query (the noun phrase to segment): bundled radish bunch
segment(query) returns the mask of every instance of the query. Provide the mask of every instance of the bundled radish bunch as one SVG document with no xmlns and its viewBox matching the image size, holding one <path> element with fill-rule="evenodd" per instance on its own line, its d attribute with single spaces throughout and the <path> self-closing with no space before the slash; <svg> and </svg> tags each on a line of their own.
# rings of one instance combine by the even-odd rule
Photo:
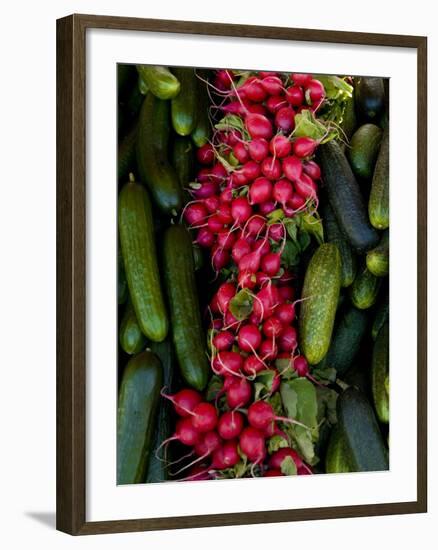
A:
<svg viewBox="0 0 438 550">
<path fill-rule="evenodd" d="M 284 417 L 279 392 L 281 379 L 292 371 L 296 376 L 311 378 L 306 359 L 298 353 L 298 336 L 295 324 L 294 275 L 282 257 L 288 237 L 287 223 L 296 216 L 316 211 L 318 203 L 319 166 L 312 158 L 320 140 L 302 134 L 305 120 L 316 120 L 315 114 L 324 102 L 325 93 L 323 85 L 311 76 L 302 74 L 283 75 L 262 72 L 246 76 L 240 82 L 229 70 L 216 72 L 213 89 L 220 102 L 214 109 L 220 109 L 224 115 L 217 125 L 212 141 L 197 150 L 197 159 L 202 167 L 190 189 L 193 199 L 184 209 L 184 219 L 194 232 L 196 244 L 208 250 L 213 269 L 224 280 L 209 303 L 209 346 L 216 390 L 209 399 L 188 388 L 171 397 L 180 418 L 174 438 L 191 448 L 196 457 L 191 465 L 193 469 L 185 479 L 205 479 L 232 470 L 234 475 L 280 475 L 288 472 L 287 465 L 293 462 L 293 468 L 299 475 L 312 472 L 295 450 L 286 427 L 298 421 Z M 300 135 L 296 136 L 297 120 L 300 124 Z"/>
</svg>

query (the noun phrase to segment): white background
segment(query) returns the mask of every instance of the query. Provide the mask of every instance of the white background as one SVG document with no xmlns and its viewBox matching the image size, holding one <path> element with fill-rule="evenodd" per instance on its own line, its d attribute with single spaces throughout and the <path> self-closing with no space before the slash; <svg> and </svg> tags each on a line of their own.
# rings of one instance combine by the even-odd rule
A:
<svg viewBox="0 0 438 550">
<path fill-rule="evenodd" d="M 159 1 L 155 3 L 107 0 L 104 5 L 97 1 L 59 1 L 49 4 L 17 1 L 2 10 L 1 49 L 2 79 L 0 105 L 2 195 L 0 199 L 0 227 L 2 258 L 2 324 L 1 328 L 2 372 L 0 407 L 1 429 L 1 542 L 4 547 L 13 549 L 28 546 L 63 549 L 68 547 L 93 548 L 103 544 L 108 548 L 119 548 L 121 544 L 130 544 L 132 548 L 177 546 L 182 549 L 237 547 L 249 545 L 254 549 L 276 544 L 344 549 L 354 544 L 357 549 L 388 545 L 409 549 L 421 540 L 433 539 L 437 520 L 437 492 L 431 489 L 429 515 L 374 518 L 193 530 L 74 539 L 54 531 L 55 467 L 55 103 L 55 18 L 74 12 L 290 26 L 429 35 L 429 90 L 435 90 L 437 85 L 436 60 L 436 20 L 426 0 L 417 0 L 415 9 L 403 10 L 397 2 L 369 1 L 356 20 L 351 1 L 303 3 L 291 10 L 289 0 L 279 1 L 273 5 L 253 2 L 251 8 L 242 2 L 223 0 L 213 3 Z M 437 150 L 438 140 L 433 129 L 437 122 L 436 109 L 430 104 L 430 151 Z M 430 464 L 437 463 L 437 430 L 430 430 Z M 430 288 L 430 327 L 436 327 L 436 293 Z M 431 252 L 435 247 L 436 225 L 431 218 L 429 238 Z M 437 373 L 430 368 L 430 396 L 437 390 Z M 430 281 L 437 278 L 437 263 L 430 254 Z M 430 210 L 437 206 L 437 193 L 431 184 L 429 200 Z M 431 420 L 438 414 L 437 400 L 431 399 L 429 415 Z M 438 486 L 436 472 L 430 468 L 430 486 Z M 406 84 L 406 109 L 415 108 L 409 101 L 409 80 Z M 429 182 L 437 181 L 438 172 L 430 167 Z M 438 359 L 431 349 L 429 363 L 432 368 Z"/>
</svg>

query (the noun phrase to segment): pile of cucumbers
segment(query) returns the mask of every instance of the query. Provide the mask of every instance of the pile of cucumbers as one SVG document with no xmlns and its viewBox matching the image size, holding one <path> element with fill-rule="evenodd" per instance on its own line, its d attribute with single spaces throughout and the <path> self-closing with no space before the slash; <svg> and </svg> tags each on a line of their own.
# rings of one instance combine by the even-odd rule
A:
<svg viewBox="0 0 438 550">
<path fill-rule="evenodd" d="M 163 392 L 170 394 L 180 385 L 184 384 L 202 391 L 207 385 L 209 369 L 205 335 L 201 318 L 195 270 L 195 259 L 199 260 L 187 229 L 178 223 L 184 201 L 184 190 L 193 176 L 195 146 L 203 145 L 208 139 L 209 123 L 206 109 L 198 109 L 205 101 L 206 92 L 192 69 L 168 69 L 164 67 L 120 65 L 118 69 L 119 103 L 119 137 L 118 160 L 119 193 L 118 204 L 119 254 L 118 290 L 119 316 L 119 362 L 121 366 L 118 411 L 117 460 L 117 482 L 121 484 L 164 481 L 168 477 L 165 463 L 158 452 L 161 443 L 171 434 L 174 424 L 170 402 L 159 395 Z"/>
</svg>

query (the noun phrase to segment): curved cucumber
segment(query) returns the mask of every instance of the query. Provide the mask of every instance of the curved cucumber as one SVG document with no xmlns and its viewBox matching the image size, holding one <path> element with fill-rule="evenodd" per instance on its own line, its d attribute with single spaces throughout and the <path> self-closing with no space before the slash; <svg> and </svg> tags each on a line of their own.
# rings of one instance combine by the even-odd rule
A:
<svg viewBox="0 0 438 550">
<path fill-rule="evenodd" d="M 335 426 L 332 430 L 330 437 L 325 460 L 325 467 L 326 473 L 346 473 L 354 471 L 350 463 L 349 456 L 346 444 L 345 439 L 339 426 Z"/>
<path fill-rule="evenodd" d="M 209 101 L 206 84 L 198 79 L 198 109 L 196 126 L 191 134 L 191 138 L 196 146 L 199 148 L 207 143 L 211 134 L 211 126 L 209 118 Z"/>
<path fill-rule="evenodd" d="M 337 246 L 331 243 L 324 243 L 318 248 L 309 262 L 306 272 L 302 292 L 302 301 L 299 321 L 300 325 L 300 347 L 311 366 L 319 363 L 324 357 L 329 349 L 336 311 L 339 298 L 341 281 L 341 258 Z"/>
<path fill-rule="evenodd" d="M 167 67 L 147 65 L 137 65 L 137 71 L 147 87 L 153 95 L 162 100 L 172 99 L 178 95 L 180 91 L 180 84 L 177 78 L 171 73 Z"/>
<path fill-rule="evenodd" d="M 372 177 L 382 138 L 382 130 L 377 126 L 371 123 L 367 123 L 357 129 L 352 137 L 348 151 L 348 156 L 350 164 L 355 175 L 365 179 L 368 179 Z"/>
<path fill-rule="evenodd" d="M 374 404 L 378 419 L 385 424 L 389 423 L 389 324 L 385 323 L 379 332 L 374 345 L 371 372 L 371 385 Z"/>
<path fill-rule="evenodd" d="M 366 266 L 360 271 L 359 271 L 350 289 L 350 298 L 354 306 L 359 309 L 368 309 L 375 303 L 381 284 L 381 279 L 370 272 Z"/>
<path fill-rule="evenodd" d="M 350 140 L 357 126 L 357 122 L 355 110 L 355 93 L 353 89 L 353 93 L 351 97 L 346 98 L 345 103 L 344 111 L 342 120 L 340 125 L 347 139 Z"/>
<path fill-rule="evenodd" d="M 172 69 L 173 73 L 181 83 L 181 89 L 178 95 L 171 100 L 171 115 L 173 127 L 176 133 L 181 136 L 187 136 L 191 134 L 196 127 L 197 117 L 197 81 L 194 70 L 191 68 L 174 67 Z"/>
<path fill-rule="evenodd" d="M 329 200 L 332 207 L 340 228 L 356 251 L 363 252 L 376 246 L 379 238 L 377 232 L 370 224 L 359 186 L 353 174 L 347 159 L 338 144 L 333 140 L 318 147 L 318 152 L 324 180 L 327 187 Z"/>
<path fill-rule="evenodd" d="M 166 336 L 168 329 L 167 315 L 161 290 L 153 228 L 153 218 L 151 204 L 146 189 L 140 184 L 130 181 L 123 188 L 119 196 L 119 230 L 121 247 L 129 291 L 138 322 L 144 335 L 154 341 L 162 341 Z"/>
<path fill-rule="evenodd" d="M 149 458 L 153 429 L 162 380 L 162 369 L 159 361 L 156 356 L 149 351 L 145 351 L 130 360 L 124 372 L 119 393 L 117 420 L 117 484 L 127 484 L 143 482 Z"/>
<path fill-rule="evenodd" d="M 382 142 L 376 164 L 373 178 L 371 186 L 368 208 L 370 222 L 375 228 L 383 230 L 389 228 L 389 132 L 385 131 L 383 137 Z"/>
<path fill-rule="evenodd" d="M 341 287 L 347 287 L 351 285 L 356 275 L 357 265 L 356 256 L 349 243 L 343 234 L 340 230 L 332 209 L 330 204 L 326 203 L 323 208 L 323 219 L 326 238 L 327 242 L 334 243 L 340 251 L 342 263 L 341 282 Z"/>
<path fill-rule="evenodd" d="M 203 331 L 196 285 L 192 245 L 190 234 L 184 226 L 174 225 L 167 229 L 164 238 L 164 272 L 171 316 L 171 321 L 174 345 L 181 373 L 187 384 L 199 390 L 203 390 L 207 384 L 209 373 L 209 367 L 205 345 L 205 335 Z"/>
<path fill-rule="evenodd" d="M 125 353 L 132 355 L 140 352 L 145 347 L 146 341 L 137 320 L 131 301 L 129 301 L 126 306 L 120 326 L 119 335 L 120 344 Z"/>
<path fill-rule="evenodd" d="M 171 165 L 168 158 L 170 124 L 169 113 L 169 102 L 159 100 L 149 92 L 144 101 L 140 113 L 138 126 L 136 150 L 137 163 L 141 181 L 147 184 L 155 202 L 164 213 L 175 215 L 182 205 L 183 199 L 182 191 L 175 170 Z"/>
<path fill-rule="evenodd" d="M 174 141 L 172 152 L 172 163 L 177 173 L 180 184 L 183 191 L 193 179 L 195 167 L 195 155 L 194 146 L 190 138 L 177 136 Z"/>
<path fill-rule="evenodd" d="M 388 275 L 389 271 L 389 229 L 382 234 L 381 241 L 377 247 L 367 253 L 366 258 L 366 263 L 367 267 L 372 274 L 378 277 L 382 277 Z"/>
</svg>

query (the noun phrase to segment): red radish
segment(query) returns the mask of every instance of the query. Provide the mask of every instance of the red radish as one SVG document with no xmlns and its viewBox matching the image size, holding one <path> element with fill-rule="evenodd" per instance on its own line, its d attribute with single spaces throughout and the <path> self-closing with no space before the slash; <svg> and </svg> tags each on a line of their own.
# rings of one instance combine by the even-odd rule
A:
<svg viewBox="0 0 438 550">
<path fill-rule="evenodd" d="M 248 144 L 248 151 L 251 158 L 257 162 L 261 162 L 267 157 L 269 150 L 269 146 L 267 140 L 263 138 L 256 139 L 252 139 Z"/>
<path fill-rule="evenodd" d="M 294 370 L 297 372 L 298 376 L 303 377 L 307 376 L 309 373 L 309 368 L 308 363 L 305 357 L 301 355 L 299 355 L 294 358 L 293 365 Z"/>
<path fill-rule="evenodd" d="M 286 457 L 291 457 L 295 463 L 297 468 L 302 467 L 303 461 L 295 450 L 289 447 L 283 447 L 274 452 L 271 456 L 268 463 L 270 468 L 282 470 L 281 469 L 282 464 Z"/>
<path fill-rule="evenodd" d="M 236 286 L 230 282 L 226 282 L 221 285 L 217 291 L 216 295 L 219 308 L 220 312 L 224 313 L 227 311 L 230 300 L 234 297 L 237 291 Z"/>
<path fill-rule="evenodd" d="M 224 330 L 215 335 L 213 339 L 213 346 L 219 351 L 229 350 L 234 342 L 234 335 L 228 330 Z"/>
<path fill-rule="evenodd" d="M 198 162 L 203 165 L 210 165 L 214 162 L 215 156 L 215 151 L 213 147 L 210 143 L 206 143 L 198 149 L 196 153 Z"/>
<path fill-rule="evenodd" d="M 257 237 L 261 233 L 265 226 L 265 220 L 262 216 L 256 215 L 251 218 L 250 218 L 245 226 L 244 231 L 249 235 L 251 235 Z"/>
<path fill-rule="evenodd" d="M 242 257 L 238 263 L 239 271 L 244 271 L 252 273 L 256 273 L 259 269 L 261 258 L 261 253 L 257 250 L 249 253 Z"/>
<path fill-rule="evenodd" d="M 227 441 L 220 447 L 215 450 L 212 456 L 212 467 L 216 469 L 220 470 L 233 467 L 239 462 L 240 458 L 237 448 L 237 442 L 232 440 L 231 441 Z"/>
<path fill-rule="evenodd" d="M 244 288 L 253 289 L 257 283 L 257 279 L 255 275 L 249 271 L 239 271 L 238 276 L 238 285 L 239 287 Z"/>
<path fill-rule="evenodd" d="M 209 309 L 210 309 L 212 313 L 217 314 L 222 313 L 220 310 L 218 303 L 217 294 L 214 294 L 212 298 L 209 305 Z"/>
<path fill-rule="evenodd" d="M 217 71 L 216 76 L 217 80 L 223 85 L 224 89 L 230 89 L 233 81 L 232 76 L 232 72 L 228 70 L 224 69 L 221 69 Z"/>
<path fill-rule="evenodd" d="M 243 369 L 244 373 L 249 376 L 253 376 L 257 373 L 261 371 L 266 369 L 265 363 L 255 355 L 250 355 L 244 360 Z"/>
<path fill-rule="evenodd" d="M 301 86 L 305 86 L 309 83 L 312 78 L 312 75 L 308 74 L 297 73 L 293 73 L 292 75 L 292 79 L 295 85 Z"/>
<path fill-rule="evenodd" d="M 205 402 L 201 402 L 193 409 L 192 414 L 193 415 L 192 419 L 193 427 L 199 432 L 207 432 L 213 430 L 216 426 L 218 418 L 216 409 L 211 403 Z"/>
<path fill-rule="evenodd" d="M 248 160 L 242 167 L 241 170 L 246 179 L 250 182 L 256 179 L 260 174 L 260 166 L 256 161 L 252 160 Z"/>
<path fill-rule="evenodd" d="M 305 199 L 316 199 L 317 195 L 317 187 L 315 183 L 307 174 L 303 173 L 300 178 L 296 180 L 295 185 L 295 189 L 298 194 Z"/>
<path fill-rule="evenodd" d="M 291 208 L 294 212 L 302 208 L 306 203 L 306 199 L 297 193 L 295 193 L 290 200 L 287 205 L 290 209 Z"/>
<path fill-rule="evenodd" d="M 261 344 L 259 350 L 260 355 L 263 360 L 272 360 L 276 358 L 278 351 L 278 349 L 276 343 L 271 339 L 267 340 L 264 340 Z"/>
<path fill-rule="evenodd" d="M 256 273 L 256 279 L 257 285 L 261 288 L 267 284 L 270 283 L 271 279 L 270 276 L 265 273 L 261 271 L 260 271 Z"/>
<path fill-rule="evenodd" d="M 219 184 L 220 183 L 228 176 L 227 172 L 224 166 L 219 162 L 216 162 L 210 170 L 210 176 L 211 180 Z"/>
<path fill-rule="evenodd" d="M 260 463 L 266 458 L 266 449 L 264 436 L 261 431 L 251 426 L 249 426 L 242 431 L 239 440 L 239 445 L 241 450 L 247 457 L 250 461 L 256 464 Z"/>
<path fill-rule="evenodd" d="M 200 440 L 195 446 L 195 454 L 204 458 L 215 451 L 221 444 L 221 440 L 218 434 L 214 431 L 207 431 L 200 436 Z"/>
<path fill-rule="evenodd" d="M 259 205 L 259 210 L 260 214 L 267 216 L 270 213 L 276 209 L 276 207 L 275 202 L 271 201 L 267 201 L 262 203 Z"/>
<path fill-rule="evenodd" d="M 208 471 L 205 466 L 200 466 L 196 463 L 189 471 L 189 475 L 185 478 L 181 480 L 180 478 L 178 481 L 200 481 L 212 479 Z"/>
<path fill-rule="evenodd" d="M 267 117 L 263 115 L 255 113 L 251 113 L 246 116 L 245 121 L 246 127 L 252 139 L 263 138 L 267 139 L 271 138 L 273 132 L 271 123 Z"/>
<path fill-rule="evenodd" d="M 319 180 L 321 177 L 321 170 L 319 166 L 316 162 L 311 160 L 312 161 L 308 161 L 304 162 L 303 167 L 304 172 L 312 179 L 315 180 Z"/>
<path fill-rule="evenodd" d="M 224 231 L 220 231 L 217 236 L 217 240 L 218 246 L 222 247 L 226 249 L 231 249 L 235 242 L 236 238 L 234 234 L 226 230 Z"/>
<path fill-rule="evenodd" d="M 298 468 L 297 471 L 297 475 L 312 475 L 313 473 L 312 469 L 304 463 L 303 462 L 303 466 Z"/>
<path fill-rule="evenodd" d="M 217 429 L 219 434 L 222 439 L 227 440 L 233 439 L 237 438 L 240 434 L 243 428 L 244 424 L 244 419 L 243 415 L 239 412 L 235 411 L 227 411 L 222 414 L 219 419 Z"/>
<path fill-rule="evenodd" d="M 246 197 L 238 197 L 232 201 L 231 206 L 231 214 L 236 223 L 241 224 L 248 220 L 252 213 L 252 209 Z"/>
<path fill-rule="evenodd" d="M 216 211 L 218 218 L 222 222 L 225 224 L 229 224 L 233 222 L 233 218 L 231 214 L 231 208 L 229 204 L 218 204 Z"/>
<path fill-rule="evenodd" d="M 280 268 L 280 254 L 271 252 L 262 256 L 261 263 L 261 268 L 264 273 L 273 278 L 278 272 Z"/>
<path fill-rule="evenodd" d="M 235 409 L 245 406 L 250 400 L 252 396 L 252 387 L 250 383 L 244 378 L 237 378 L 229 385 L 229 386 L 226 392 L 227 403 L 230 408 Z"/>
<path fill-rule="evenodd" d="M 269 226 L 269 233 L 268 231 L 269 238 L 276 242 L 279 242 L 283 240 L 285 236 L 285 232 L 284 225 L 280 223 L 275 223 Z"/>
<path fill-rule="evenodd" d="M 267 285 L 258 292 L 255 297 L 253 305 L 253 312 L 260 322 L 266 319 L 271 316 L 273 311 L 275 307 L 279 301 L 278 292 L 275 286 L 271 285 Z"/>
<path fill-rule="evenodd" d="M 160 447 L 165 445 L 171 441 L 176 440 L 187 446 L 194 446 L 199 440 L 200 435 L 193 425 L 192 417 L 186 417 L 178 420 L 176 424 L 175 434 L 171 437 L 161 443 Z"/>
<path fill-rule="evenodd" d="M 253 251 L 258 251 L 261 255 L 262 256 L 270 252 L 271 249 L 270 244 L 268 239 L 264 238 L 263 239 L 259 239 L 254 242 L 252 246 Z"/>
<path fill-rule="evenodd" d="M 279 349 L 285 352 L 291 352 L 295 350 L 297 346 L 297 333 L 296 329 L 292 326 L 287 326 L 283 328 L 283 329 L 280 335 L 277 340 Z"/>
<path fill-rule="evenodd" d="M 231 202 L 233 198 L 233 192 L 231 187 L 228 187 L 224 189 L 219 196 L 219 199 L 221 203 L 225 203 L 226 204 L 231 203 Z"/>
<path fill-rule="evenodd" d="M 238 189 L 248 183 L 248 180 L 242 170 L 235 170 L 230 177 L 230 184 L 233 189 Z"/>
<path fill-rule="evenodd" d="M 216 194 L 217 192 L 217 185 L 215 182 L 211 181 L 207 181 L 207 182 L 202 183 L 200 187 L 196 189 L 193 190 L 193 195 L 198 199 L 204 199 L 212 196 Z"/>
<path fill-rule="evenodd" d="M 302 425 L 302 424 L 288 417 L 277 416 L 271 404 L 264 400 L 260 400 L 251 404 L 248 409 L 248 423 L 254 428 L 263 432 L 267 430 L 274 422 L 279 421 L 281 422 Z M 272 467 L 276 467 L 276 465 L 272 463 Z"/>
<path fill-rule="evenodd" d="M 272 157 L 266 157 L 261 164 L 261 171 L 264 176 L 270 180 L 277 180 L 281 175 L 281 165 L 280 161 L 276 158 Z"/>
<path fill-rule="evenodd" d="M 224 229 L 224 224 L 220 217 L 216 215 L 214 215 L 209 217 L 207 224 L 209 230 L 213 233 L 217 233 L 220 231 Z"/>
<path fill-rule="evenodd" d="M 325 96 L 325 90 L 323 84 L 319 80 L 313 79 L 307 83 L 306 90 L 306 96 L 308 95 L 312 103 L 318 103 L 322 101 Z"/>
<path fill-rule="evenodd" d="M 161 393 L 162 396 L 170 400 L 174 407 L 177 414 L 182 417 L 187 417 L 191 415 L 195 407 L 202 401 L 202 397 L 200 393 L 195 390 L 188 388 L 182 390 L 172 395 L 168 395 Z"/>
<path fill-rule="evenodd" d="M 282 167 L 284 175 L 290 180 L 294 182 L 301 176 L 302 172 L 302 162 L 298 157 L 294 156 L 289 156 L 284 159 L 282 163 Z"/>
<path fill-rule="evenodd" d="M 291 143 L 287 137 L 281 134 L 278 134 L 271 139 L 269 146 L 270 151 L 272 155 L 278 158 L 283 158 L 287 157 L 290 153 L 292 149 Z"/>
<path fill-rule="evenodd" d="M 232 249 L 232 258 L 237 265 L 243 257 L 251 252 L 251 246 L 247 239 L 240 238 L 236 240 L 236 241 Z"/>
<path fill-rule="evenodd" d="M 199 170 L 196 178 L 199 183 L 202 183 L 209 182 L 211 177 L 211 168 L 203 167 L 205 168 L 203 168 Z"/>
<path fill-rule="evenodd" d="M 250 82 L 247 81 L 243 86 L 245 90 L 246 96 L 248 99 L 257 103 L 263 102 L 267 95 L 267 92 L 265 88 L 259 80 L 254 80 Z"/>
<path fill-rule="evenodd" d="M 201 202 L 195 202 L 188 205 L 184 211 L 184 218 L 187 223 L 191 226 L 199 225 L 203 223 L 206 218 L 208 214 L 207 208 Z"/>
<path fill-rule="evenodd" d="M 283 269 L 283 273 L 278 278 L 278 282 L 284 284 L 289 282 L 295 279 L 294 273 L 287 269 Z"/>
<path fill-rule="evenodd" d="M 304 158 L 313 155 L 318 144 L 317 141 L 309 137 L 298 137 L 293 143 L 293 151 L 296 156 L 300 158 Z"/>
<path fill-rule="evenodd" d="M 237 330 L 241 323 L 241 321 L 238 321 L 232 314 L 229 310 L 225 313 L 224 322 L 225 327 L 235 331 Z"/>
<path fill-rule="evenodd" d="M 242 164 L 248 161 L 249 159 L 249 155 L 248 150 L 245 144 L 241 142 L 238 142 L 233 148 L 233 154 L 238 161 Z"/>
<path fill-rule="evenodd" d="M 232 147 L 238 142 L 242 139 L 242 137 L 241 133 L 237 130 L 231 130 L 226 133 L 226 144 Z"/>
<path fill-rule="evenodd" d="M 204 199 L 203 203 L 210 214 L 215 213 L 220 205 L 218 196 L 214 195 L 205 199 Z"/>
<path fill-rule="evenodd" d="M 229 251 L 219 246 L 215 245 L 212 249 L 211 258 L 213 268 L 215 271 L 219 271 L 223 268 L 229 263 L 230 257 Z"/>
<path fill-rule="evenodd" d="M 295 317 L 295 309 L 293 303 L 284 303 L 277 306 L 275 310 L 274 315 L 283 325 L 290 325 L 294 321 Z"/>
<path fill-rule="evenodd" d="M 221 330 L 223 326 L 223 323 L 221 319 L 213 319 L 211 322 L 211 328 L 214 330 Z"/>
<path fill-rule="evenodd" d="M 250 204 L 259 204 L 270 200 L 272 193 L 272 183 L 265 177 L 258 177 L 252 184 L 249 189 L 249 200 Z"/>
<path fill-rule="evenodd" d="M 263 475 L 263 477 L 272 477 L 283 476 L 281 470 L 277 469 L 268 469 Z"/>
<path fill-rule="evenodd" d="M 263 79 L 264 78 L 268 76 L 278 76 L 276 72 L 270 71 L 259 71 L 259 78 Z"/>
<path fill-rule="evenodd" d="M 273 193 L 273 198 L 277 201 L 283 206 L 293 197 L 294 189 L 292 184 L 287 178 L 283 178 L 279 180 L 274 184 Z"/>
<path fill-rule="evenodd" d="M 260 82 L 261 85 L 267 93 L 272 96 L 277 95 L 282 93 L 283 88 L 283 84 L 281 80 L 278 76 L 272 76 L 270 75 L 263 78 Z"/>
<path fill-rule="evenodd" d="M 277 95 L 275 96 L 271 96 L 267 99 L 266 103 L 266 107 L 270 113 L 275 113 L 280 109 L 283 107 L 287 106 L 287 102 L 284 97 L 284 96 Z"/>
<path fill-rule="evenodd" d="M 278 288 L 278 292 L 281 299 L 283 301 L 293 300 L 295 293 L 294 288 L 288 285 L 284 285 L 276 287 Z"/>
<path fill-rule="evenodd" d="M 286 93 L 286 98 L 289 103 L 293 106 L 299 106 L 303 103 L 304 99 L 304 93 L 301 87 L 296 85 L 295 86 L 291 86 L 287 88 Z"/>
<path fill-rule="evenodd" d="M 291 132 L 295 126 L 295 111 L 290 107 L 281 107 L 277 112 L 275 116 L 275 122 L 276 126 L 284 132 L 287 133 Z"/>
<path fill-rule="evenodd" d="M 201 228 L 200 228 L 197 234 L 196 240 L 195 242 L 200 246 L 204 248 L 211 248 L 213 245 L 215 241 L 215 236 L 208 228 L 204 227 L 203 227 Z"/>
<path fill-rule="evenodd" d="M 212 370 L 217 374 L 223 376 L 228 375 L 232 376 L 238 374 L 243 364 L 243 360 L 241 355 L 237 352 L 231 351 L 220 351 L 213 360 L 212 366 Z"/>
<path fill-rule="evenodd" d="M 238 334 L 237 339 L 238 344 L 241 350 L 247 352 L 254 352 L 254 350 L 257 350 L 260 345 L 262 338 L 260 332 L 256 326 L 251 324 L 246 324 L 241 327 Z"/>
<path fill-rule="evenodd" d="M 223 105 L 221 109 L 224 113 L 236 115 L 243 116 L 247 113 L 247 109 L 246 108 L 240 101 L 236 100 Z"/>
<path fill-rule="evenodd" d="M 275 338 L 283 331 L 283 326 L 280 320 L 276 317 L 272 316 L 264 322 L 262 329 L 264 335 L 268 338 Z"/>
<path fill-rule="evenodd" d="M 250 113 L 255 113 L 260 114 L 265 116 L 267 113 L 266 109 L 262 104 L 258 103 L 253 103 L 255 104 L 246 105 L 247 111 Z"/>
</svg>

